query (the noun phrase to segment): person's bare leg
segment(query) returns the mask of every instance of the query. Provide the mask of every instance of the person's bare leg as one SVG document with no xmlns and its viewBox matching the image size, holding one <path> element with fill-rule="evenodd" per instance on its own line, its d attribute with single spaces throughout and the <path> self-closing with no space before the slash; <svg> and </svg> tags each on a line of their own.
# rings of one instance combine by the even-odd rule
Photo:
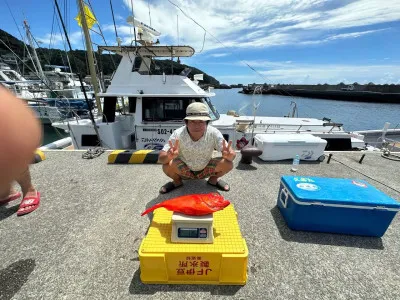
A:
<svg viewBox="0 0 400 300">
<path fill-rule="evenodd" d="M 233 169 L 233 162 L 228 161 L 224 159 L 221 159 L 217 164 L 215 170 L 215 174 L 214 176 L 210 176 L 209 181 L 209 183 L 214 185 L 217 183 L 218 179 L 219 178 L 223 176 L 229 172 Z M 224 188 L 227 189 L 229 189 L 229 187 Z"/>
<path fill-rule="evenodd" d="M 36 190 L 32 184 L 30 173 L 28 168 L 26 171 L 21 174 L 20 175 L 16 180 L 21 187 L 22 192 L 23 194 L 23 198 L 28 197 L 34 197 L 37 195 L 37 191 Z M 26 210 L 27 210 L 31 208 L 31 206 L 28 206 L 23 209 Z"/>
<path fill-rule="evenodd" d="M 22 193 L 23 193 L 23 197 L 30 196 L 35 196 L 36 194 L 36 190 L 32 184 L 30 173 L 28 168 L 26 171 L 21 174 L 20 175 L 16 180 L 21 187 Z"/>
<path fill-rule="evenodd" d="M 176 163 L 173 160 L 168 163 L 163 165 L 163 170 L 166 175 L 172 179 L 176 187 L 182 184 L 182 179 L 179 174 L 180 174 L 179 170 Z"/>
<path fill-rule="evenodd" d="M 0 192 L 0 200 L 6 199 L 7 198 L 12 195 L 16 193 L 16 192 L 11 185 L 12 184 L 8 184 L 3 186 L 1 191 Z"/>
</svg>

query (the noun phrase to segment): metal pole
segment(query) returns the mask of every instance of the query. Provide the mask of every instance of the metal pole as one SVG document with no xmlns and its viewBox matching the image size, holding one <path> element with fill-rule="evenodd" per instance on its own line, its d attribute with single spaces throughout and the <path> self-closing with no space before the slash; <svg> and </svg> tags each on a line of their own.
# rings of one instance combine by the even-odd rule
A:
<svg viewBox="0 0 400 300">
<path fill-rule="evenodd" d="M 136 31 L 136 28 L 134 24 L 133 25 L 134 33 L 135 47 L 137 47 Z M 133 5 L 133 1 L 131 0 L 131 5 L 132 13 L 133 19 L 135 15 L 134 14 Z"/>
<path fill-rule="evenodd" d="M 45 75 L 41 66 L 41 64 L 37 55 L 34 43 L 33 42 L 30 30 L 26 20 L 23 21 L 26 32 L 26 36 L 27 34 L 28 41 L 33 51 L 33 56 L 36 62 L 37 68 L 42 81 L 43 80 L 46 83 L 48 83 L 48 81 Z"/>
<path fill-rule="evenodd" d="M 88 105 L 90 118 L 99 141 L 101 148 L 103 143 L 102 143 L 99 132 L 98 131 L 98 127 L 95 121 L 92 113 L 92 109 L 88 100 L 87 94 L 85 89 L 83 87 L 83 93 L 84 93 L 85 100 L 87 104 Z M 57 10 L 61 23 L 69 48 L 71 56 L 72 54 L 72 48 L 69 39 L 62 16 L 60 10 L 57 0 L 54 0 Z M 80 74 L 78 71 L 77 75 L 79 79 L 81 86 L 84 87 L 83 86 L 83 82 Z M 75 59 L 73 59 L 75 66 L 76 68 L 76 63 Z M 72 135 L 72 130 L 71 133 Z"/>
<path fill-rule="evenodd" d="M 84 7 L 83 2 L 82 0 L 78 0 L 81 19 L 82 28 L 84 33 L 86 45 L 90 75 L 91 75 L 91 80 L 94 90 L 95 97 L 99 115 L 102 115 L 102 111 L 101 104 L 98 94 L 99 90 L 96 73 L 94 64 L 94 60 L 91 41 L 87 24 L 86 17 L 84 11 Z M 83 85 L 81 89 L 84 89 Z"/>
</svg>

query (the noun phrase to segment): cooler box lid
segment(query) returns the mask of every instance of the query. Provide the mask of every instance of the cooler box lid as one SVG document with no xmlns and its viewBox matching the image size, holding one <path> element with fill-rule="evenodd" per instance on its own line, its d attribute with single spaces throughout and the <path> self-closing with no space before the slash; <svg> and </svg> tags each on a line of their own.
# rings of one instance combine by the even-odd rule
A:
<svg viewBox="0 0 400 300">
<path fill-rule="evenodd" d="M 284 134 L 276 133 L 274 134 L 256 134 L 254 138 L 263 143 L 271 143 L 276 145 L 280 144 L 284 144 L 289 146 L 292 145 L 296 145 L 296 146 L 300 145 L 321 144 L 321 143 L 326 144 L 327 142 L 319 137 L 315 136 L 311 134 L 298 134 L 290 133 Z"/>
<path fill-rule="evenodd" d="M 373 207 L 388 208 L 400 210 L 400 203 L 395 200 L 365 181 L 360 179 L 338 178 L 310 177 L 306 176 L 282 176 L 281 180 L 295 198 L 297 200 L 305 204 L 309 204 L 318 202 L 322 204 L 336 206 L 356 206 Z"/>
</svg>

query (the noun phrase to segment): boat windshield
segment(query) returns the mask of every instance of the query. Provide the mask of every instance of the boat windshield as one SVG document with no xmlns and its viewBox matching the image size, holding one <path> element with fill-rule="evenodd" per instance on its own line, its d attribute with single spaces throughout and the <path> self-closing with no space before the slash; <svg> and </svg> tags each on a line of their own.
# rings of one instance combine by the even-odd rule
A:
<svg viewBox="0 0 400 300">
<path fill-rule="evenodd" d="M 15 73 L 13 71 L 9 70 L 3 70 L 3 72 L 9 79 L 14 81 L 18 81 L 19 79 Z"/>
<path fill-rule="evenodd" d="M 180 122 L 186 117 L 186 109 L 189 104 L 195 102 L 202 102 L 209 107 L 210 116 L 212 121 L 216 120 L 220 117 L 218 113 L 208 98 L 200 97 L 193 98 L 183 97 L 143 97 L 143 113 L 142 117 L 145 122 L 165 121 Z"/>
<path fill-rule="evenodd" d="M 220 117 L 220 116 L 217 110 L 212 103 L 210 98 L 204 98 L 204 99 L 206 103 L 209 107 L 210 111 L 210 116 L 212 121 L 218 120 Z"/>
</svg>

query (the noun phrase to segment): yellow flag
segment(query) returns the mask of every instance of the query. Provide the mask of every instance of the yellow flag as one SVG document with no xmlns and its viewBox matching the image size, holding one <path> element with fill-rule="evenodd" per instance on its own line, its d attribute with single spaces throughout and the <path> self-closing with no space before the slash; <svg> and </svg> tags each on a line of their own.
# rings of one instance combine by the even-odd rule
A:
<svg viewBox="0 0 400 300">
<path fill-rule="evenodd" d="M 86 22 L 89 29 L 91 29 L 93 26 L 97 21 L 95 18 L 93 14 L 87 5 L 84 5 L 84 11 L 86 19 Z M 80 27 L 82 27 L 81 18 L 81 13 L 77 13 L 79 14 L 75 17 L 75 19 Z"/>
</svg>

